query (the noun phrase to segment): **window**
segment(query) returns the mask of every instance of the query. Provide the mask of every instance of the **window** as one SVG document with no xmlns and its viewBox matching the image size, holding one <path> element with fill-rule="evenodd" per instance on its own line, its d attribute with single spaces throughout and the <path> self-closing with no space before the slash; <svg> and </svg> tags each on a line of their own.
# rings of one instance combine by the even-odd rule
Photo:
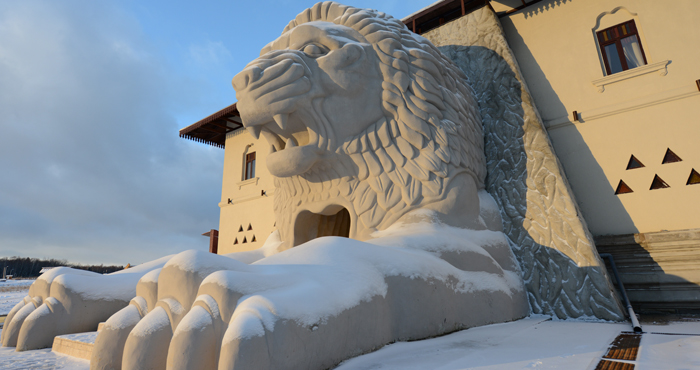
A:
<svg viewBox="0 0 700 370">
<path fill-rule="evenodd" d="M 634 20 L 632 20 L 598 32 L 597 35 L 607 74 L 609 75 L 641 66 L 648 64 L 647 63 Z"/>
<path fill-rule="evenodd" d="M 245 169 L 244 180 L 246 180 L 251 179 L 255 177 L 255 168 L 256 154 L 257 153 L 254 152 L 246 154 L 245 161 Z"/>
</svg>

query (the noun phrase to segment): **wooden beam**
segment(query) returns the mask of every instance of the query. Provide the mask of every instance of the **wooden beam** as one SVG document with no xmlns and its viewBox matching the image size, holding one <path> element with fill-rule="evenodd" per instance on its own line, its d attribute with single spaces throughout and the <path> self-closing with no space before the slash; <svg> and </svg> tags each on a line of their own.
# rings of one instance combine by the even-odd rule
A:
<svg viewBox="0 0 700 370">
<path fill-rule="evenodd" d="M 215 254 L 219 253 L 218 252 L 218 237 L 219 233 L 218 230 L 212 229 L 211 229 L 209 233 L 207 233 L 210 238 L 209 252 Z"/>
<path fill-rule="evenodd" d="M 213 130 L 205 126 L 202 126 L 197 129 L 200 129 L 211 132 L 217 134 L 221 134 L 223 133 L 220 131 Z M 222 132 L 224 133 L 226 133 L 227 132 Z"/>
<path fill-rule="evenodd" d="M 233 123 L 237 126 L 236 129 L 244 126 L 243 125 L 241 122 L 239 122 L 231 119 L 227 119 L 225 120 L 229 123 Z"/>
<path fill-rule="evenodd" d="M 219 124 L 215 122 L 212 122 L 208 124 L 221 128 L 222 128 L 226 130 L 226 132 L 229 132 L 234 130 L 234 128 L 232 128 L 226 125 Z"/>
<path fill-rule="evenodd" d="M 534 0 L 530 2 L 512 9 L 507 11 L 504 13 L 498 16 L 500 18 L 511 14 L 519 11 L 531 5 L 541 2 L 543 0 Z"/>
<path fill-rule="evenodd" d="M 223 136 L 225 136 L 226 133 L 220 133 L 215 135 L 214 135 L 209 139 L 208 140 L 216 142 L 217 140 Z"/>
<path fill-rule="evenodd" d="M 452 20 L 468 14 L 481 7 L 487 5 L 491 7 L 489 0 L 448 0 L 437 3 L 430 7 L 404 20 L 406 26 L 414 32 L 420 34 L 425 31 L 426 32 L 431 29 L 442 25 L 449 20 Z M 450 17 L 446 17 L 449 13 Z"/>
</svg>

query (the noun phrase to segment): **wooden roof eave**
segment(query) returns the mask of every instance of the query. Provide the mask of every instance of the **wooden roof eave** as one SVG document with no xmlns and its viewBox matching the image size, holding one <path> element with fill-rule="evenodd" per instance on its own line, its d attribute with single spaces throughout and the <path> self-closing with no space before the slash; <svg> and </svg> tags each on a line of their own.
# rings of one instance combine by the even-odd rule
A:
<svg viewBox="0 0 700 370">
<path fill-rule="evenodd" d="M 203 143 L 222 148 L 225 148 L 225 138 L 227 133 L 240 129 L 243 127 L 237 107 L 237 103 L 231 105 L 197 122 L 184 128 L 179 131 L 179 136 L 184 138 Z"/>
<path fill-rule="evenodd" d="M 491 6 L 489 0 L 445 0 L 436 3 L 422 10 L 403 19 L 402 22 L 406 25 L 408 29 L 416 33 L 421 34 L 439 26 L 443 24 L 443 17 L 449 14 L 458 14 L 444 20 L 448 21 L 468 14 L 484 6 Z M 423 27 L 430 25 L 430 27 Z"/>
</svg>

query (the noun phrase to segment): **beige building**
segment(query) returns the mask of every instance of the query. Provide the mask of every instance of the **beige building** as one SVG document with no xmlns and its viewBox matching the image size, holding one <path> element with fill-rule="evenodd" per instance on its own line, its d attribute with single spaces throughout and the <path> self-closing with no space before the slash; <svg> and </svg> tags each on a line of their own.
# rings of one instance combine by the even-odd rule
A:
<svg viewBox="0 0 700 370">
<path fill-rule="evenodd" d="M 700 49 L 691 46 L 700 43 L 700 24 L 695 20 L 700 13 L 700 3 L 693 0 L 667 2 L 634 0 L 622 1 L 597 0 L 575 1 L 543 1 L 500 18 L 510 46 L 513 50 L 590 229 L 594 235 L 614 235 L 700 228 L 700 215 L 692 204 L 700 204 L 700 187 L 687 184 L 693 170 L 700 170 L 700 149 L 697 144 L 700 128 L 696 118 L 700 115 L 700 94 L 696 81 L 700 76 Z M 493 1 L 494 11 L 509 10 L 508 1 Z"/>
<path fill-rule="evenodd" d="M 463 15 L 487 5 L 497 14 L 507 41 L 515 57 L 591 233 L 597 237 L 598 250 L 615 255 L 633 301 L 658 308 L 668 303 L 674 307 L 697 308 L 700 303 L 700 274 L 695 272 L 695 264 L 700 261 L 700 147 L 700 125 L 696 121 L 700 114 L 700 49 L 694 46 L 700 44 L 700 2 L 693 0 L 666 2 L 655 0 L 448 0 L 439 2 L 404 19 L 406 26 L 441 46 L 434 32 L 459 32 Z M 256 140 L 243 129 L 235 104 L 182 130 L 181 136 L 226 148 L 222 192 L 218 254 L 259 248 L 275 227 L 272 211 L 273 179 L 264 165 L 268 146 L 263 138 Z"/>
<path fill-rule="evenodd" d="M 700 124 L 696 121 L 700 114 L 700 50 L 692 45 L 700 44 L 700 3 L 694 0 L 667 2 L 640 0 L 534 1 L 522 8 L 522 1 L 490 1 L 500 18 L 507 40 L 516 57 L 554 147 L 599 250 L 614 255 L 631 298 L 639 308 L 668 309 L 698 309 L 700 305 L 700 274 L 696 271 L 700 256 L 700 212 L 696 209 L 700 202 L 700 145 Z M 523 9 L 508 14 L 517 7 Z"/>
<path fill-rule="evenodd" d="M 225 148 L 224 169 L 221 200 L 219 204 L 221 211 L 216 253 L 223 254 L 251 250 L 261 247 L 270 233 L 275 229 L 275 221 L 272 212 L 272 197 L 274 193 L 274 180 L 264 164 L 269 146 L 263 137 L 256 139 L 243 128 L 236 105 L 236 103 L 180 131 L 180 136 L 223 148 Z"/>
</svg>

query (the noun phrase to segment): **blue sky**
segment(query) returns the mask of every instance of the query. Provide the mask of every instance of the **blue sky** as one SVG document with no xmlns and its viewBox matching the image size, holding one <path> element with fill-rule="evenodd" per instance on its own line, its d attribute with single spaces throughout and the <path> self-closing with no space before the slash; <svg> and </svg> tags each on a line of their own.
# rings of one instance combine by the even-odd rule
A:
<svg viewBox="0 0 700 370">
<path fill-rule="evenodd" d="M 178 138 L 178 130 L 236 101 L 230 81 L 298 13 L 315 3 L 297 0 L 268 2 L 240 1 L 120 1 L 24 0 L 0 2 L 0 183 L 0 257 L 19 256 L 65 259 L 79 263 L 133 264 L 189 249 L 208 250 L 208 239 L 199 234 L 218 226 L 223 158 L 223 150 Z M 375 8 L 401 18 L 431 4 L 433 0 L 355 1 L 347 5 Z"/>
</svg>

